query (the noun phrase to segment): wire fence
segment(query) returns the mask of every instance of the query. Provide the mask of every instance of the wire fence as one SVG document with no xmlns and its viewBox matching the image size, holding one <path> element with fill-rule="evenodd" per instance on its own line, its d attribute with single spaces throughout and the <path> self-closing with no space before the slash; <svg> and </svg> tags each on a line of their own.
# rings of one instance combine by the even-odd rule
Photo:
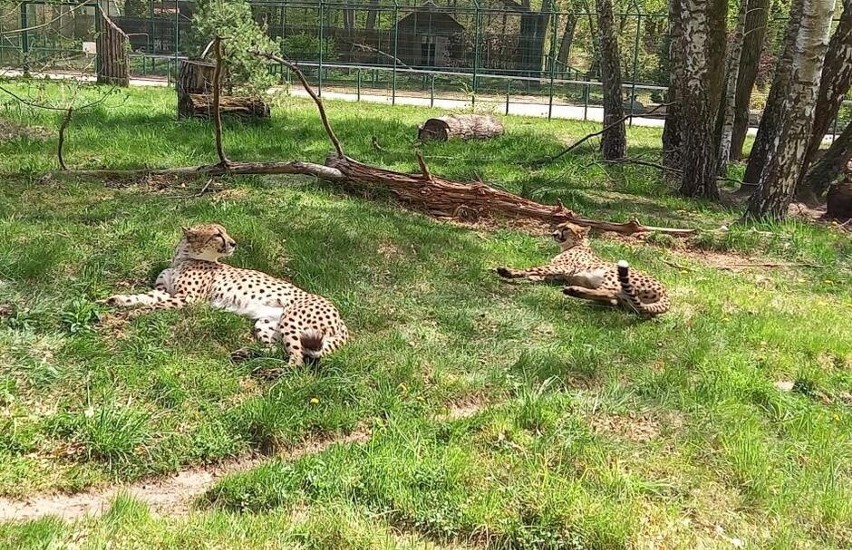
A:
<svg viewBox="0 0 852 550">
<path fill-rule="evenodd" d="M 509 0 L 446 0 L 441 6 L 429 1 L 347 0 L 260 0 L 251 2 L 254 18 L 279 45 L 284 56 L 299 63 L 322 93 L 365 99 L 443 106 L 490 104 L 508 113 L 599 119 L 602 96 L 595 13 L 587 10 L 557 11 L 555 2 L 544 0 L 537 10 Z M 131 72 L 134 77 L 174 79 L 180 60 L 201 53 L 192 35 L 192 20 L 198 4 L 185 0 L 90 0 L 79 2 L 37 0 L 7 5 L 0 17 L 0 66 L 43 71 L 92 71 L 95 40 L 98 30 L 97 10 L 102 10 L 129 35 L 131 46 Z M 636 0 L 629 0 L 616 15 L 626 111 L 641 115 L 665 100 L 668 83 L 668 25 L 666 12 L 647 12 Z M 772 53 L 769 47 L 752 101 L 755 122 L 764 104 L 770 79 Z M 852 108 L 844 106 L 836 124 L 841 129 L 852 117 Z M 772 19 L 770 31 L 783 28 L 784 20 Z"/>
</svg>

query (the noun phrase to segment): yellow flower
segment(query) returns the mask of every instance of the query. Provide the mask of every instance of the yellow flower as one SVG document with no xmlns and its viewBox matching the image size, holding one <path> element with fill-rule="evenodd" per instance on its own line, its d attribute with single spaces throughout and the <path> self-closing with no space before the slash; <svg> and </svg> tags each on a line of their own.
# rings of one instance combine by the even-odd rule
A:
<svg viewBox="0 0 852 550">
<path fill-rule="evenodd" d="M 833 284 L 833 281 L 831 280 L 826 279 L 825 281 L 824 279 L 824 283 L 829 285 Z"/>
<path fill-rule="evenodd" d="M 310 404 L 317 404 L 319 403 L 319 399 L 316 397 L 312 397 L 310 400 Z"/>
</svg>

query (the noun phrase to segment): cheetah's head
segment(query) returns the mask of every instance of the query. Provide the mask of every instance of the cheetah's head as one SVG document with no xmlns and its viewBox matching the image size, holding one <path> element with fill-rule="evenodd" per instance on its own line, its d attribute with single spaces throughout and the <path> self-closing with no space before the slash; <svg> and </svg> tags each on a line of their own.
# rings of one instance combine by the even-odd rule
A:
<svg viewBox="0 0 852 550">
<path fill-rule="evenodd" d="M 183 257 L 196 260 L 215 261 L 222 257 L 232 255 L 236 246 L 236 242 L 227 233 L 224 227 L 218 224 L 205 224 L 182 228 L 183 238 L 178 248 Z"/>
<path fill-rule="evenodd" d="M 556 227 L 552 234 L 553 238 L 560 246 L 562 250 L 568 250 L 584 243 L 589 232 L 589 228 L 573 224 L 569 222 L 564 222 Z"/>
</svg>

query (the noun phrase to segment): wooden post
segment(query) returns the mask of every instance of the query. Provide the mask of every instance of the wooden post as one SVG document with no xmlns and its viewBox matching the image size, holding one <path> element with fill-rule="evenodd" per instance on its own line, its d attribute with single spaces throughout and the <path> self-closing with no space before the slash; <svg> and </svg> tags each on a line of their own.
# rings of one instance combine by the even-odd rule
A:
<svg viewBox="0 0 852 550">
<path fill-rule="evenodd" d="M 180 67 L 177 83 L 178 105 L 178 118 L 211 118 L 213 111 L 213 97 L 215 64 L 198 60 L 182 60 Z M 239 116 L 265 118 L 270 116 L 270 109 L 268 104 L 258 98 L 239 97 L 222 95 L 220 99 L 220 110 L 223 115 L 235 115 Z M 224 74 L 223 80 L 227 81 L 228 75 Z"/>
<path fill-rule="evenodd" d="M 97 83 L 125 87 L 129 86 L 129 60 L 128 53 L 130 45 L 127 35 L 117 26 L 111 20 L 102 10 L 98 10 L 101 21 L 99 34 L 96 39 L 96 43 L 98 62 Z"/>
</svg>

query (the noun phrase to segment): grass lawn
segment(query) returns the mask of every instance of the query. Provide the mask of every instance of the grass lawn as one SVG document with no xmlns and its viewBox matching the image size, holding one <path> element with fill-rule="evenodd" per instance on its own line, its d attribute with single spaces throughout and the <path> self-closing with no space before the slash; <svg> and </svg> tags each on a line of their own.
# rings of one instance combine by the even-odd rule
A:
<svg viewBox="0 0 852 550">
<path fill-rule="evenodd" d="M 463 227 L 436 221 L 384 201 L 347 196 L 331 185 L 300 177 L 231 177 L 214 192 L 195 197 L 204 180 L 115 182 L 41 179 L 56 166 L 54 133 L 62 113 L 32 110 L 2 98 L 0 123 L 21 125 L 0 139 L 0 303 L 12 307 L 0 320 L 0 495 L 18 500 L 42 493 L 93 490 L 253 455 L 265 457 L 255 467 L 219 478 L 187 514 L 157 514 L 131 495 L 119 495 L 103 516 L 70 521 L 51 518 L 0 524 L 0 547 L 323 548 L 726 548 L 849 548 L 852 536 L 852 238 L 837 228 L 795 221 L 769 226 L 732 226 L 730 232 L 705 232 L 687 248 L 665 237 L 636 241 L 596 237 L 592 244 L 604 259 L 626 259 L 664 282 L 673 300 L 671 313 L 651 321 L 566 298 L 557 287 L 501 283 L 492 270 L 497 265 L 525 266 L 541 263 L 557 251 L 545 237 L 507 228 Z M 249 342 L 250 322 L 206 307 L 152 314 L 122 323 L 93 301 L 114 292 L 146 288 L 168 261 L 182 225 L 221 222 L 240 245 L 230 262 L 281 276 L 335 301 L 355 337 L 319 367 L 297 369 L 273 382 L 251 376 L 255 368 L 282 363 L 280 354 L 233 365 L 227 353 Z M 461 180 L 481 179 L 546 203 L 561 197 L 567 207 L 590 217 L 713 230 L 736 219 L 739 211 L 677 197 L 653 168 L 600 166 L 592 146 L 539 171 L 521 166 L 597 128 L 595 124 L 507 117 L 507 135 L 486 142 L 429 144 L 422 149 L 433 173 Z M 164 167 L 215 162 L 209 123 L 175 121 L 173 91 L 131 88 L 76 116 L 68 131 L 65 162 L 74 167 Z M 349 155 L 366 162 L 413 172 L 416 126 L 434 113 L 424 109 L 328 102 L 329 116 Z M 247 125 L 226 123 L 225 147 L 232 160 L 297 159 L 321 162 L 329 148 L 312 103 L 280 98 L 271 121 Z M 631 156 L 659 157 L 660 130 L 636 127 L 629 130 Z M 718 264 L 748 262 L 750 256 L 817 267 L 721 269 Z M 348 436 L 342 443 L 290 458 L 285 453 L 309 441 Z M 59 101 L 69 89 L 55 83 L 35 92 L 13 82 L 13 89 Z"/>
</svg>

